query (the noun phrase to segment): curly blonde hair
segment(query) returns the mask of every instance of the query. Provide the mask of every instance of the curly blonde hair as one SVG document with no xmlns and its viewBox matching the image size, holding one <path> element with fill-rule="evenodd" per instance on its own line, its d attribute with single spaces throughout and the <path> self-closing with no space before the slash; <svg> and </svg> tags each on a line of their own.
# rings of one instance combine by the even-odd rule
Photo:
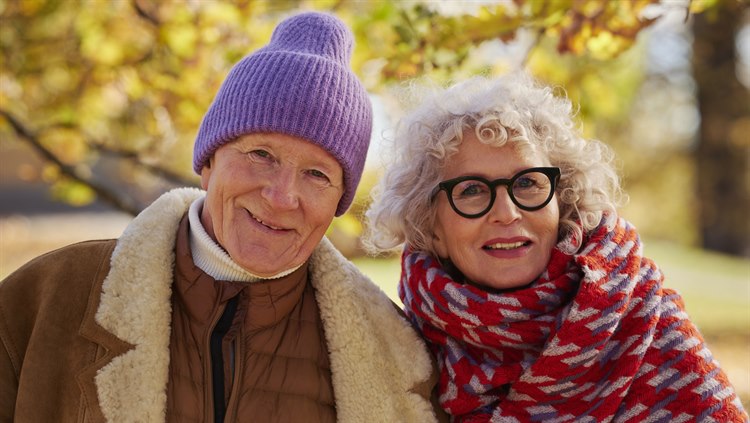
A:
<svg viewBox="0 0 750 423">
<path fill-rule="evenodd" d="M 411 98 L 419 98 L 421 102 L 398 123 L 393 141 L 392 162 L 387 164 L 384 174 L 372 192 L 373 202 L 366 213 L 367 231 L 364 241 L 367 249 L 372 253 L 387 251 L 406 243 L 413 249 L 434 254 L 432 229 L 436 215 L 430 195 L 441 179 L 443 166 L 457 150 L 466 131 L 473 131 L 481 142 L 499 147 L 509 142 L 518 147 L 535 150 L 547 157 L 551 165 L 561 168 L 561 176 L 555 193 L 560 210 L 559 236 L 571 233 L 578 236 L 598 225 L 606 211 L 615 211 L 622 197 L 621 185 L 613 164 L 613 153 L 601 141 L 584 139 L 573 120 L 573 107 L 568 98 L 555 96 L 551 87 L 542 85 L 524 72 L 516 72 L 495 78 L 477 76 L 446 88 L 436 88 L 412 83 L 409 92 Z"/>
</svg>

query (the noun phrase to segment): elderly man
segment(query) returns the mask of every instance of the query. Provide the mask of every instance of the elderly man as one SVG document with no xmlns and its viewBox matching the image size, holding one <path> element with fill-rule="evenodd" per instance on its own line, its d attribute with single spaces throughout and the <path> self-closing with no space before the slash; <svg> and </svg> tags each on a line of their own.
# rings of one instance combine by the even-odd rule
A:
<svg viewBox="0 0 750 423">
<path fill-rule="evenodd" d="M 206 190 L 180 189 L 166 193 L 134 219 L 119 239 L 75 244 L 37 258 L 7 278 L 0 286 L 0 420 L 21 422 L 158 421 L 366 422 L 429 421 L 436 419 L 429 400 L 432 383 L 432 365 L 423 344 L 388 298 L 323 238 L 329 223 L 348 209 L 362 173 L 372 126 L 371 105 L 362 84 L 348 68 L 353 42 L 351 33 L 336 17 L 318 13 L 303 13 L 284 20 L 276 29 L 268 45 L 241 60 L 232 69 L 203 120 L 195 144 L 193 166 Z"/>
</svg>

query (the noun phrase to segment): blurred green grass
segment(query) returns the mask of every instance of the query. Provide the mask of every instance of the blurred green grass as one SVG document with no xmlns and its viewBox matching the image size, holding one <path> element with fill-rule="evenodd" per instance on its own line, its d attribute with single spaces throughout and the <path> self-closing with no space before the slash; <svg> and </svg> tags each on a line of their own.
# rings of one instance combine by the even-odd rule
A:
<svg viewBox="0 0 750 423">
<path fill-rule="evenodd" d="M 705 336 L 710 337 L 734 335 L 750 338 L 750 260 L 710 252 L 703 250 L 688 248 L 664 242 L 653 242 L 645 244 L 644 253 L 655 261 L 665 275 L 665 286 L 675 289 L 683 296 L 688 314 Z"/>
</svg>

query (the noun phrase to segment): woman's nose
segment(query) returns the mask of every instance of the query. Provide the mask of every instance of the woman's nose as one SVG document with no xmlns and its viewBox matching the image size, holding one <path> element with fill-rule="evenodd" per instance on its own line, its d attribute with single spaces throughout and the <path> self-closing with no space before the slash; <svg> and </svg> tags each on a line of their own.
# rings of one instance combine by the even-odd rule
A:
<svg viewBox="0 0 750 423">
<path fill-rule="evenodd" d="M 488 214 L 491 221 L 500 223 L 505 225 L 510 224 L 521 218 L 521 211 L 512 200 L 507 190 L 502 187 L 498 187 L 497 190 L 495 200 Z"/>
</svg>

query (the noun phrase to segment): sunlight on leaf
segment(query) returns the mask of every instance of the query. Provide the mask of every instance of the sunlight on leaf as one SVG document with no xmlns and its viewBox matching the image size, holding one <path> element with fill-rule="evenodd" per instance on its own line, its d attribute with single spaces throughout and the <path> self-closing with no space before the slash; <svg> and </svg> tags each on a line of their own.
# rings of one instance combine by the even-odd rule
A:
<svg viewBox="0 0 750 423">
<path fill-rule="evenodd" d="M 195 51 L 195 45 L 197 38 L 197 32 L 195 26 L 191 23 L 178 23 L 171 26 L 164 27 L 161 33 L 170 49 L 177 55 L 181 57 L 191 57 Z"/>
<path fill-rule="evenodd" d="M 51 195 L 55 198 L 63 201 L 74 206 L 83 206 L 92 203 L 96 198 L 95 192 L 88 186 L 75 181 L 73 181 L 66 179 L 55 181 L 51 188 Z"/>
</svg>

